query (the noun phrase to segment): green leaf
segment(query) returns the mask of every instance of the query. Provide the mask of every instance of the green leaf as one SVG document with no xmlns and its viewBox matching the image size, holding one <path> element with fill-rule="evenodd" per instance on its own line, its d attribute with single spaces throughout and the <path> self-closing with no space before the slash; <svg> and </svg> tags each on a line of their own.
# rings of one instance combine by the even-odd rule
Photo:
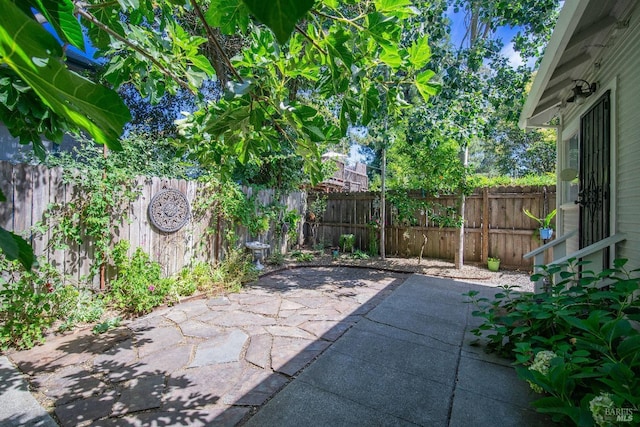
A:
<svg viewBox="0 0 640 427">
<path fill-rule="evenodd" d="M 246 33 L 249 23 L 249 11 L 244 3 L 240 0 L 212 0 L 210 4 L 209 8 L 205 14 L 205 19 L 210 26 L 219 28 L 225 34 L 234 34 L 239 30 Z"/>
<path fill-rule="evenodd" d="M 23 238 L 0 227 L 0 249 L 9 260 L 18 260 L 23 265 L 26 270 L 30 270 L 35 260 L 33 249 Z"/>
<path fill-rule="evenodd" d="M 350 36 L 344 29 L 341 28 L 334 31 L 332 30 L 327 38 L 329 52 L 335 57 L 340 58 L 349 69 L 353 63 L 353 52 L 345 43 L 352 39 Z"/>
<path fill-rule="evenodd" d="M 416 15 L 420 12 L 416 8 L 412 7 L 412 3 L 411 0 L 375 0 L 375 6 L 377 11 L 387 14 L 395 16 L 404 18 L 409 16 Z"/>
<path fill-rule="evenodd" d="M 402 58 L 399 53 L 397 47 L 389 44 L 382 44 L 381 46 L 383 51 L 380 55 L 380 60 L 393 69 L 397 69 L 402 66 L 403 62 Z"/>
<path fill-rule="evenodd" d="M 435 72 L 431 70 L 426 70 L 416 76 L 415 83 L 417 89 L 426 102 L 430 96 L 435 96 L 439 92 L 440 86 L 436 84 L 430 82 L 431 78 L 435 75 Z"/>
<path fill-rule="evenodd" d="M 266 25 L 272 30 L 280 44 L 286 43 L 295 27 L 296 23 L 312 8 L 315 0 L 275 0 L 271 1 L 257 0 L 242 0 L 257 19 Z"/>
<path fill-rule="evenodd" d="M 373 12 L 368 14 L 366 18 L 367 27 L 370 35 L 379 43 L 383 43 L 386 44 L 390 42 L 399 42 L 401 27 L 397 23 L 397 19 L 389 17 L 377 12 Z"/>
<path fill-rule="evenodd" d="M 409 55 L 409 61 L 417 68 L 415 69 L 420 69 L 427 65 L 431 58 L 431 51 L 430 47 L 428 43 L 428 37 L 425 35 L 416 40 L 408 49 L 407 51 Z"/>
<path fill-rule="evenodd" d="M 366 125 L 370 122 L 374 115 L 374 113 L 377 109 L 379 105 L 380 101 L 380 97 L 379 92 L 376 88 L 372 86 L 368 90 L 366 94 L 362 100 L 362 125 Z"/>
<path fill-rule="evenodd" d="M 36 22 L 27 16 L 8 0 L 0 0 L 3 12 L 0 16 L 0 57 L 11 68 L 31 87 L 47 106 L 66 119 L 89 132 L 98 143 L 105 144 L 113 149 L 120 149 L 119 138 L 125 123 L 130 120 L 130 114 L 120 97 L 115 91 L 94 83 L 68 70 L 60 59 L 61 53 L 60 47 L 54 38 Z"/>
<path fill-rule="evenodd" d="M 84 43 L 84 39 L 81 26 L 74 14 L 74 3 L 70 0 L 29 0 L 31 6 L 39 11 L 55 29 L 60 38 L 67 42 L 84 51 L 85 47 Z"/>
<path fill-rule="evenodd" d="M 630 356 L 632 358 L 639 354 L 640 354 L 640 335 L 635 335 L 628 337 L 621 341 L 617 348 L 617 352 L 620 357 L 624 359 Z"/>
</svg>

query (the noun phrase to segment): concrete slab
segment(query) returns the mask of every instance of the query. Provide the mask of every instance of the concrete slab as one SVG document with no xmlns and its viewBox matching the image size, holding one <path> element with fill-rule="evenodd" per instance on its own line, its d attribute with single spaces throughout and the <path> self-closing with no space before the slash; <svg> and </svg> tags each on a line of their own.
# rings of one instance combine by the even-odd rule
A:
<svg viewBox="0 0 640 427">
<path fill-rule="evenodd" d="M 317 388 L 334 394 L 347 401 L 351 401 L 415 424 L 429 426 L 446 425 L 453 386 L 438 382 L 392 368 L 391 358 L 386 366 L 367 362 L 329 349 L 319 359 L 301 373 L 295 381 L 307 383 Z M 316 425 L 332 425 L 328 420 L 316 419 Z"/>
<path fill-rule="evenodd" d="M 496 426 L 505 427 L 548 427 L 555 424 L 547 417 L 538 413 L 531 409 L 490 398 L 488 393 L 479 394 L 463 390 L 456 390 L 449 427 L 492 427 Z"/>
<path fill-rule="evenodd" d="M 57 424 L 44 408 L 42 408 L 28 390 L 28 386 L 22 375 L 11 363 L 5 356 L 0 356 L 0 426 L 5 427 L 22 426 L 57 427 Z"/>
<path fill-rule="evenodd" d="M 400 310 L 397 306 L 383 305 L 383 303 L 365 316 L 370 320 L 399 329 L 430 337 L 433 339 L 449 345 L 458 346 L 463 338 L 464 332 L 463 326 L 436 317 L 414 312 Z"/>
<path fill-rule="evenodd" d="M 416 426 L 410 422 L 379 411 L 374 408 L 368 407 L 300 381 L 295 381 L 278 394 L 261 410 L 246 423 L 244 427 L 255 427 L 276 426 L 280 427 L 321 426 L 342 426 L 346 427 L 375 426 Z"/>
<path fill-rule="evenodd" d="M 354 358 L 360 359 L 363 364 L 374 364 L 381 367 L 395 370 L 453 386 L 455 378 L 457 359 L 448 351 L 444 351 L 387 336 L 360 330 L 347 332 L 345 339 L 339 341 L 331 347 L 331 351 L 336 351 Z"/>
</svg>

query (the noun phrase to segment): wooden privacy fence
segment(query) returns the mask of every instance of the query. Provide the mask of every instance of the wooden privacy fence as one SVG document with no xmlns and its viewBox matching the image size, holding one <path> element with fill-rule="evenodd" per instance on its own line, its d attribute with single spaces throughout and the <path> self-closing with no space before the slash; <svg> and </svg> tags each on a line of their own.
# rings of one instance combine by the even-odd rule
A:
<svg viewBox="0 0 640 427">
<path fill-rule="evenodd" d="M 202 185 L 195 181 L 141 177 L 132 177 L 140 191 L 139 197 L 126 208 L 128 218 L 113 218 L 113 245 L 121 240 L 128 240 L 131 245 L 130 254 L 139 246 L 161 265 L 166 276 L 173 275 L 193 261 L 215 261 L 221 258 L 220 247 L 224 244 L 223 239 L 225 228 L 233 225 L 217 223 L 209 212 L 194 218 L 193 207 Z M 38 166 L 0 162 L 0 187 L 7 198 L 7 202 L 0 202 L 0 226 L 24 236 L 31 242 L 36 254 L 54 266 L 72 281 L 83 282 L 90 271 L 94 251 L 89 239 L 80 244 L 71 244 L 69 250 L 57 250 L 50 247 L 51 229 L 43 233 L 31 233 L 31 227 L 41 220 L 50 203 L 70 202 L 75 197 L 73 187 L 62 182 L 62 169 Z M 174 232 L 162 232 L 152 224 L 148 215 L 148 206 L 154 196 L 164 189 L 174 189 L 184 194 L 191 207 L 191 215 L 185 226 Z M 303 218 L 306 208 L 306 193 L 296 192 L 282 198 L 279 202 L 285 204 L 288 210 L 297 210 Z M 255 195 L 258 203 L 266 206 L 275 200 L 275 190 L 261 190 Z M 240 243 L 250 240 L 255 240 L 255 236 L 249 236 L 244 227 L 234 227 Z M 274 247 L 275 240 L 272 228 L 263 238 Z M 98 286 L 99 277 L 93 277 L 93 286 Z M 243 189 L 250 195 L 252 189 Z M 213 234 L 206 230 L 214 230 Z"/>
<path fill-rule="evenodd" d="M 464 257 L 467 262 L 486 262 L 487 257 L 498 257 L 505 266 L 515 268 L 531 268 L 531 260 L 523 260 L 523 255 L 542 244 L 538 236 L 538 224 L 523 214 L 523 209 L 528 209 L 540 218 L 555 208 L 555 187 L 528 186 L 518 187 L 510 186 L 478 189 L 466 199 Z M 424 258 L 454 259 L 458 229 L 454 227 L 440 227 L 434 223 L 433 216 L 423 209 L 418 209 L 413 213 L 411 221 L 400 221 L 397 209 L 387 199 L 386 216 L 385 250 L 387 255 L 407 257 L 419 256 L 422 250 Z M 361 193 L 327 193 L 327 208 L 320 221 L 317 234 L 318 240 L 327 245 L 338 246 L 340 234 L 355 234 L 357 248 L 368 251 L 370 239 L 379 232 L 369 224 L 379 211 L 380 194 L 376 192 Z M 409 198 L 430 205 L 433 209 L 430 213 L 442 214 L 454 209 L 458 200 L 456 196 L 429 197 L 417 192 L 408 193 Z"/>
</svg>

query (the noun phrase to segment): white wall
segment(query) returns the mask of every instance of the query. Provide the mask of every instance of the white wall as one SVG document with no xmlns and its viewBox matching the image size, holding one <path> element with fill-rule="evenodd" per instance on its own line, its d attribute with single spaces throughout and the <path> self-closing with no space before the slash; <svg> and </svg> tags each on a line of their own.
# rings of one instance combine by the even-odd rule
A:
<svg viewBox="0 0 640 427">
<path fill-rule="evenodd" d="M 606 90 L 611 90 L 611 123 L 612 129 L 611 142 L 612 146 L 611 183 L 612 198 L 610 207 L 612 216 L 611 234 L 624 232 L 628 239 L 617 247 L 616 256 L 629 259 L 632 268 L 640 267 L 640 8 L 636 8 L 631 17 L 628 28 L 619 31 L 603 50 L 601 58 L 596 58 L 597 66 L 593 67 L 589 74 L 581 77 L 590 82 L 597 81 L 599 86 L 597 92 L 581 106 L 571 104 L 560 116 L 563 124 L 561 141 L 566 141 L 578 130 L 580 115 L 589 109 Z M 559 206 L 563 211 L 562 226 L 566 233 L 577 226 L 577 210 L 569 206 L 572 201 L 559 199 Z M 567 158 L 560 152 L 564 147 L 559 147 L 560 170 L 566 166 Z"/>
</svg>

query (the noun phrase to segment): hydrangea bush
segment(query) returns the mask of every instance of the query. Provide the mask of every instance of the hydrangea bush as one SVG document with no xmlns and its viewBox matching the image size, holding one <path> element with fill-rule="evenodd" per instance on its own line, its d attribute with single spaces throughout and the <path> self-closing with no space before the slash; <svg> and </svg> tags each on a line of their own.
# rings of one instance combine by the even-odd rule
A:
<svg viewBox="0 0 640 427">
<path fill-rule="evenodd" d="M 484 323 L 472 332 L 487 341 L 487 349 L 515 359 L 517 373 L 541 396 L 533 403 L 538 411 L 550 414 L 553 420 L 566 425 L 588 426 L 623 425 L 640 425 L 640 302 L 638 295 L 640 288 L 639 270 L 626 271 L 626 260 L 615 260 L 613 268 L 597 273 L 588 270 L 588 263 L 572 260 L 565 264 L 544 268 L 544 274 L 532 276 L 532 280 L 547 279 L 551 284 L 551 291 L 540 294 L 521 294 L 512 287 L 504 286 L 494 299 L 479 298 L 477 290 L 467 293 L 470 302 L 478 308 L 472 314 L 484 318 Z M 556 273 L 563 279 L 557 284 L 552 283 Z"/>
</svg>

